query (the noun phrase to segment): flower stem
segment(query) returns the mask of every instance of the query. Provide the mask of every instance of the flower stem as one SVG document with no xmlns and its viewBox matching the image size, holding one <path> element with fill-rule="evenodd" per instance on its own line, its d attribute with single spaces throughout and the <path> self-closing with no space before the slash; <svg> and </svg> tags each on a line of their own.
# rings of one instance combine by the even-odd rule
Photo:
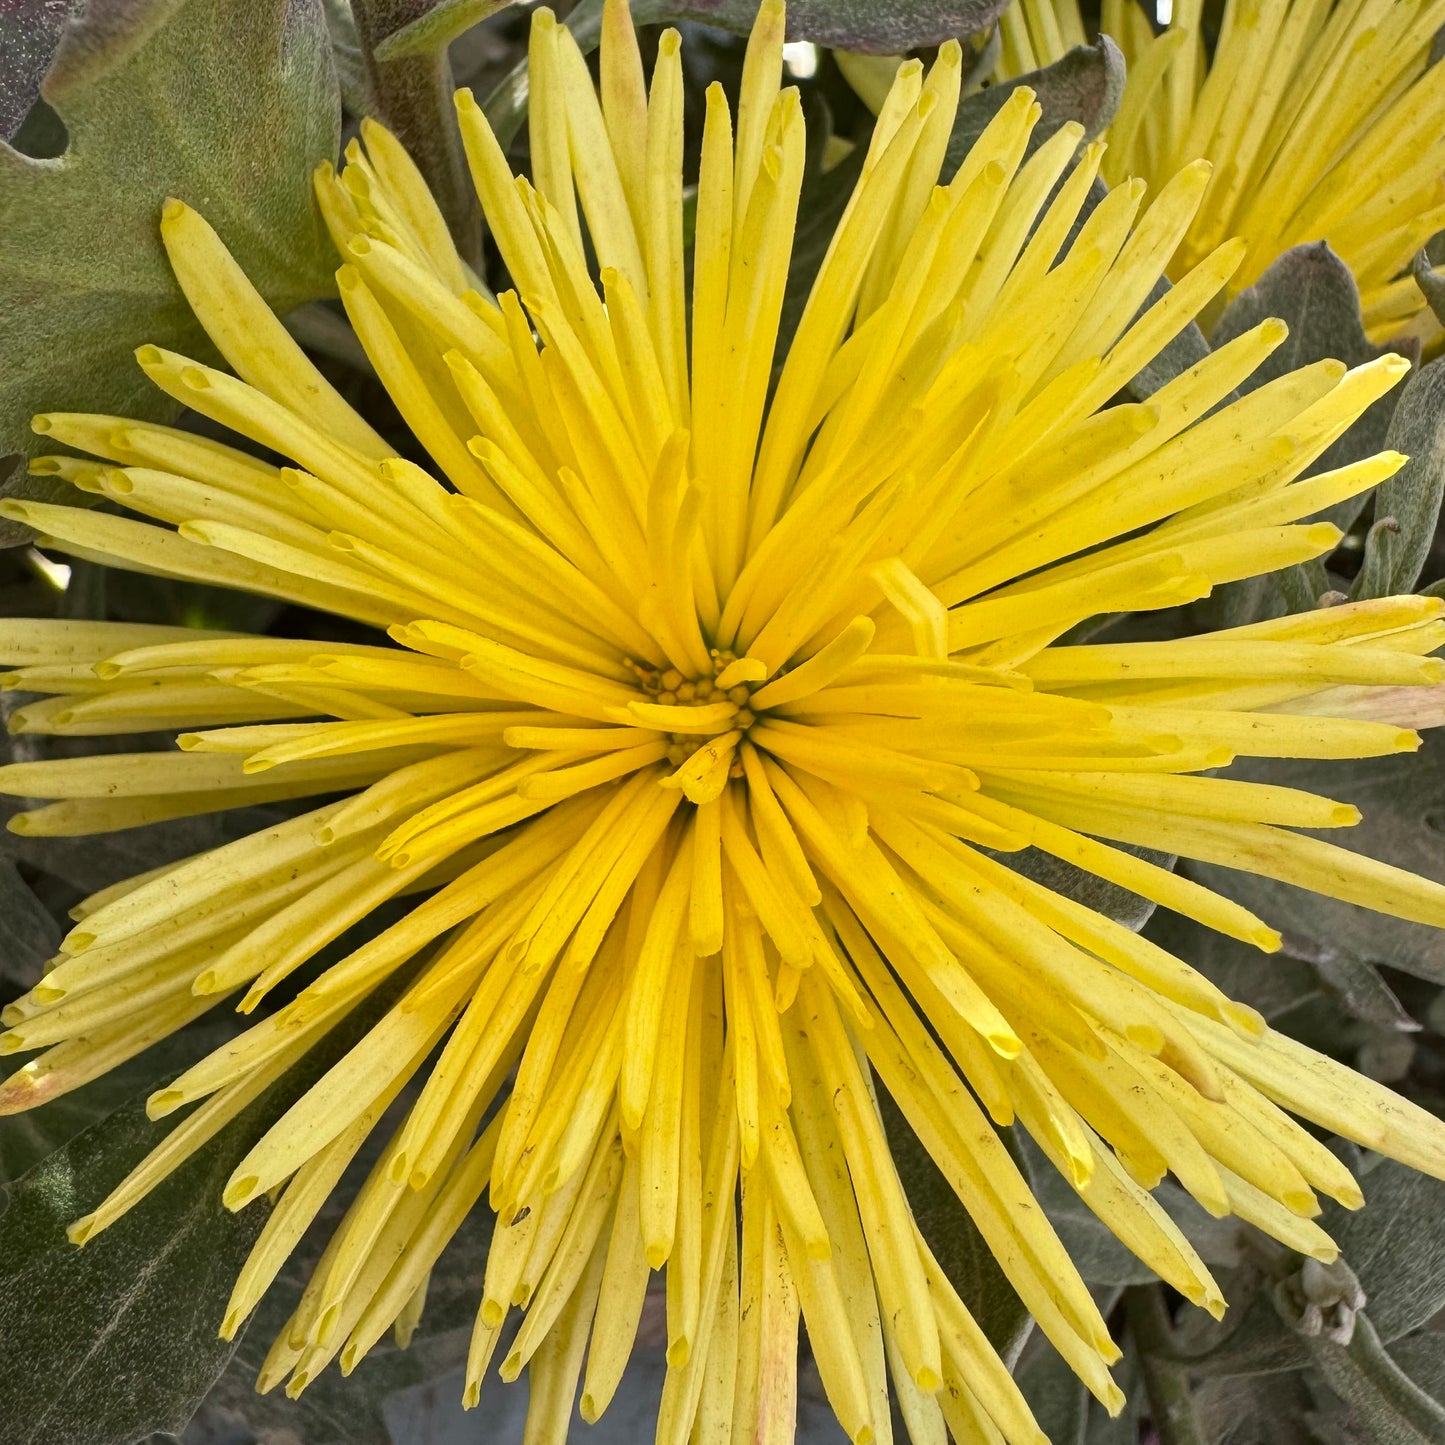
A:
<svg viewBox="0 0 1445 1445">
<path fill-rule="evenodd" d="M 1133 1286 L 1125 1292 L 1126 1319 L 1137 1349 L 1153 1423 L 1161 1445 L 1205 1445 L 1195 1417 L 1187 1368 L 1170 1360 L 1168 1356 L 1172 1348 L 1172 1328 L 1159 1285 Z"/>
</svg>

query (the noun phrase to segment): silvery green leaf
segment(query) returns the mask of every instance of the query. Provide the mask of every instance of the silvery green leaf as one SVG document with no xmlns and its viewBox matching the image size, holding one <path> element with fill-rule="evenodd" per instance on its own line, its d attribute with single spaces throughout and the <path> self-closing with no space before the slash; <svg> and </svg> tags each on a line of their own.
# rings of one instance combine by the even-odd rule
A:
<svg viewBox="0 0 1445 1445">
<path fill-rule="evenodd" d="M 67 22 L 81 7 L 83 0 L 31 0 L 23 4 L 6 6 L 0 9 L 0 140 L 8 141 L 14 138 L 40 94 L 41 84 L 52 60 Z"/>
<path fill-rule="evenodd" d="M 233 1214 L 221 1204 L 222 1189 L 235 1166 L 270 1124 L 368 1030 L 405 987 L 413 971 L 406 968 L 387 982 L 215 1137 L 124 1216 L 79 1249 L 65 1237 L 65 1226 L 97 1205 L 174 1126 L 147 1120 L 141 1097 L 108 1114 L 0 1191 L 0 1419 L 5 1425 L 4 1445 L 125 1445 L 156 1431 L 180 1431 L 237 1348 L 216 1335 L 232 1285 L 270 1209 L 264 1198 Z M 149 1090 L 217 1041 L 203 1028 L 183 1031 L 138 1058 L 126 1072 Z"/>
<path fill-rule="evenodd" d="M 945 175 L 960 163 L 978 137 L 1014 90 L 1024 86 L 1034 91 L 1043 113 L 1030 138 L 1030 148 L 1035 148 L 1066 122 L 1075 120 L 1084 126 L 1086 139 L 1100 134 L 1112 121 L 1122 95 L 1125 71 L 1122 55 L 1110 37 L 1100 36 L 1093 44 L 1075 47 L 1052 65 L 968 95 L 961 101 L 944 167 Z"/>
<path fill-rule="evenodd" d="M 1370 344 L 1364 333 L 1357 285 L 1347 265 L 1323 242 L 1298 245 L 1277 258 L 1254 285 L 1236 294 L 1212 331 L 1211 342 L 1217 348 L 1270 317 L 1279 317 L 1289 324 L 1289 336 L 1241 386 L 1246 393 L 1299 368 L 1331 357 L 1353 368 L 1398 348 Z M 1310 474 L 1326 472 L 1379 451 L 1385 446 L 1387 428 L 1401 393 L 1398 386 L 1376 401 L 1310 468 Z M 1325 516 L 1345 528 L 1366 503 L 1363 497 L 1330 510 Z"/>
<path fill-rule="evenodd" d="M 1309 1341 L 1313 1362 L 1331 1391 L 1344 1401 L 1354 1419 L 1372 1445 L 1445 1445 L 1445 1407 L 1420 1388 L 1394 1361 L 1367 1314 L 1359 1317 L 1350 1343 L 1342 1344 L 1322 1338 Z"/>
<path fill-rule="evenodd" d="M 1432 312 L 1437 320 L 1445 322 L 1445 270 L 1438 264 L 1445 249 L 1445 239 L 1438 235 L 1417 253 L 1412 266 L 1412 273 Z M 1440 41 L 1440 36 L 1437 32 L 1437 45 Z"/>
<path fill-rule="evenodd" d="M 1052 1445 L 1083 1445 L 1089 1420 L 1091 1397 L 1073 1370 L 1041 1335 L 1035 1334 L 1026 1345 L 1015 1373 L 1019 1387 L 1029 1404 L 1041 1429 Z"/>
<path fill-rule="evenodd" d="M 0 998 L 29 988 L 39 979 L 44 961 L 55 953 L 61 934 L 60 926 L 21 876 L 13 861 L 0 858 Z"/>
<path fill-rule="evenodd" d="M 1401 390 L 1383 444 L 1410 457 L 1409 462 L 1375 491 L 1375 515 L 1378 520 L 1367 539 L 1363 563 L 1350 594 L 1354 598 L 1371 598 L 1409 592 L 1415 587 L 1433 543 L 1445 490 L 1445 370 L 1438 359 L 1411 374 Z M 1386 521 L 1394 523 L 1392 530 L 1383 526 Z"/>
<path fill-rule="evenodd" d="M 1314 1400 L 1301 1375 L 1274 1375 L 1253 1377 L 1218 1377 L 1199 1382 L 1193 1396 L 1197 1420 L 1205 1439 L 1212 1445 L 1320 1445 L 1305 1420 Z"/>
<path fill-rule="evenodd" d="M 1370 1156 L 1357 1173 L 1366 1198 L 1365 1209 L 1352 1213 L 1330 1203 L 1320 1223 L 1335 1239 L 1366 1294 L 1366 1309 L 1379 1336 L 1388 1343 L 1419 1328 L 1445 1307 L 1445 1184 L 1382 1156 Z"/>
<path fill-rule="evenodd" d="M 156 1132 L 138 1101 L 100 1121 L 8 1187 L 0 1228 L 0 1413 L 8 1445 L 121 1445 L 157 1429 L 180 1430 L 229 1357 L 233 1346 L 216 1338 L 216 1322 L 239 1269 L 264 1221 L 265 1207 L 233 1216 L 220 1205 L 220 1188 L 242 1153 L 238 1133 L 190 1161 L 123 1219 L 81 1249 L 70 1243 L 63 1230 L 124 1177 L 154 1143 Z"/>
<path fill-rule="evenodd" d="M 35 159 L 0 143 L 0 332 L 5 350 L 0 376 L 0 452 L 36 450 L 29 417 L 38 410 L 78 409 L 148 416 L 170 415 L 174 405 L 146 380 L 132 359 L 133 348 L 147 342 L 210 354 L 168 267 L 159 239 L 158 214 L 166 196 L 179 196 L 206 215 L 271 304 L 281 312 L 330 290 L 334 260 L 309 194 L 311 168 L 336 154 L 339 111 L 321 0 L 91 0 L 65 28 L 41 92 L 67 129 L 69 145 L 56 159 Z"/>
</svg>

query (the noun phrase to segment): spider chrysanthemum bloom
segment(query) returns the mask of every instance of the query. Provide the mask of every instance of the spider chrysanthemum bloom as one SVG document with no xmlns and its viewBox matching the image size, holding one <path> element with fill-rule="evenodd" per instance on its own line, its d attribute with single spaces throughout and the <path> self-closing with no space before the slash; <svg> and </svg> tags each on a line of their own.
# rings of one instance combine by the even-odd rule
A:
<svg viewBox="0 0 1445 1445">
<path fill-rule="evenodd" d="M 261 1371 L 297 1392 L 334 1358 L 349 1370 L 395 1321 L 405 1335 L 447 1240 L 485 1194 L 498 1212 L 467 1377 L 472 1402 L 501 1339 L 505 1379 L 530 1366 L 533 1439 L 563 1439 L 580 1378 L 585 1419 L 606 1409 L 630 1352 L 651 1270 L 665 1270 L 669 1365 L 658 1438 L 790 1438 L 800 1314 L 835 1412 L 854 1441 L 889 1438 L 888 1376 L 917 1439 L 1039 1441 L 1026 1404 L 914 1226 L 875 1098 L 885 1088 L 955 1190 L 1043 1331 L 1111 1410 L 1117 1346 L 993 1125 L 1018 1120 L 1110 1229 L 1193 1302 L 1223 1309 L 1207 1268 L 1148 1191 L 1168 1170 L 1214 1215 L 1232 1213 L 1325 1260 L 1315 1191 L 1358 1205 L 1350 1173 L 1288 1113 L 1445 1175 L 1445 1127 L 1419 1109 L 1275 1032 L 1165 950 L 998 861 L 1033 846 L 1266 951 L 1279 945 L 1269 923 L 1119 843 L 1241 867 L 1411 919 L 1445 924 L 1445 889 L 1295 831 L 1350 824 L 1354 810 L 1303 792 L 1205 775 L 1237 756 L 1361 758 L 1413 748 L 1416 734 L 1367 716 L 1403 688 L 1440 681 L 1441 602 L 1413 596 L 1345 606 L 1170 643 L 1055 645 L 1090 615 L 1180 605 L 1221 584 L 1327 553 L 1339 532 L 1308 518 L 1392 473 L 1397 454 L 1302 476 L 1405 365 L 1320 363 L 1228 400 L 1286 332 L 1267 320 L 1135 405 L 1106 404 L 1229 280 L 1244 248 L 1228 242 L 1138 314 L 1198 208 L 1205 171 L 1190 167 L 1142 208 L 1142 186 L 1117 187 L 1073 231 L 1093 178 L 1067 125 L 1026 154 L 1039 107 L 1015 93 L 955 173 L 937 184 L 959 89 L 959 48 L 901 70 L 774 387 L 774 354 L 806 148 L 798 95 L 781 87 L 782 6 L 765 3 L 749 48 L 735 128 L 720 88 L 709 90 L 698 183 L 690 319 L 685 292 L 680 39 L 665 31 L 649 90 L 624 4 L 607 7 L 599 101 L 573 39 L 541 10 L 531 40 L 533 182 L 516 179 L 468 93 L 458 107 L 479 194 L 515 290 L 483 297 L 404 152 L 377 126 L 317 191 L 345 261 L 339 290 L 362 344 L 435 470 L 400 459 L 308 364 L 198 215 L 172 202 L 161 229 L 182 287 L 236 376 L 145 346 L 140 365 L 175 399 L 295 465 L 120 417 L 48 414 L 37 428 L 102 462 L 55 456 L 41 466 L 146 518 L 12 501 L 2 507 L 62 552 L 282 597 L 380 629 L 347 645 L 101 623 L 7 623 L 11 687 L 54 694 L 13 714 L 19 731 L 77 736 L 182 729 L 181 751 L 22 763 L 0 772 L 7 793 L 60 799 L 14 820 L 28 834 L 78 834 L 255 802 L 326 796 L 313 811 L 88 899 L 46 978 L 7 1013 L 3 1050 L 44 1050 L 0 1088 L 6 1111 L 51 1099 L 227 1000 L 249 1013 L 286 982 L 285 1002 L 152 1097 L 151 1113 L 186 1117 L 72 1235 L 102 1230 L 363 1004 L 378 1017 L 248 1152 L 224 1191 L 230 1207 L 277 1195 L 222 1326 L 236 1331 L 385 1111 L 418 1086 Z M 399 896 L 411 909 L 340 961 L 307 967 L 346 928 Z"/>
<path fill-rule="evenodd" d="M 1231 235 L 1244 237 L 1249 247 L 1225 293 L 1253 284 L 1276 257 L 1296 244 L 1324 240 L 1346 261 L 1358 283 L 1367 332 L 1377 341 L 1399 335 L 1414 323 L 1437 332 L 1409 266 L 1421 246 L 1445 226 L 1445 66 L 1431 62 L 1431 44 L 1445 17 L 1445 6 L 1422 0 L 1226 0 L 1217 41 L 1206 46 L 1200 0 L 1180 0 L 1164 33 L 1157 33 L 1136 0 L 1104 0 L 1100 29 L 1120 43 L 1129 75 L 1101 170 L 1111 185 L 1136 176 L 1158 185 L 1189 162 L 1206 158 L 1214 168 L 1203 202 L 1168 269 L 1176 279 Z M 1017 75 L 1052 61 L 1085 37 L 1077 0 L 1015 0 L 1003 20 L 1003 73 Z"/>
</svg>

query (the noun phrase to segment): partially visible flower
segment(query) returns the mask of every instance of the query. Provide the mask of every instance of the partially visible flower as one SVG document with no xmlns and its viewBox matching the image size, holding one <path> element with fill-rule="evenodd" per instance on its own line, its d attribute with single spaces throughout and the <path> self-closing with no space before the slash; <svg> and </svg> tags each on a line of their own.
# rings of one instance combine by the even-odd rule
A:
<svg viewBox="0 0 1445 1445">
<path fill-rule="evenodd" d="M 0 507 L 70 555 L 277 596 L 378 629 L 346 643 L 74 621 L 8 622 L 0 632 L 7 687 L 48 696 L 13 713 L 17 731 L 78 737 L 183 729 L 180 749 L 19 764 L 0 772 L 4 792 L 59 799 L 12 821 L 23 833 L 83 835 L 260 801 L 324 799 L 272 828 L 87 898 L 45 979 L 6 1012 L 0 1052 L 41 1051 L 0 1086 L 0 1109 L 24 1109 L 77 1086 L 229 998 L 256 1022 L 150 1098 L 154 1117 L 189 1111 L 131 1176 L 71 1230 L 80 1243 L 109 1225 L 368 1000 L 378 1017 L 246 1154 L 223 1193 L 230 1208 L 277 1195 L 222 1324 L 233 1336 L 408 1082 L 419 1086 L 262 1366 L 260 1385 L 298 1392 L 334 1359 L 349 1372 L 390 1327 L 409 1334 L 444 1246 L 485 1194 L 498 1213 L 467 1370 L 469 1404 L 504 1337 L 503 1378 L 530 1370 L 530 1439 L 563 1440 L 579 1381 L 585 1419 L 607 1408 L 631 1350 L 651 1270 L 666 1269 L 668 1346 L 659 1440 L 790 1437 L 801 1317 L 836 1415 L 859 1445 L 888 1432 L 890 1378 L 916 1439 L 1040 1441 L 1026 1402 L 916 1228 L 875 1096 L 887 1088 L 1045 1333 L 1108 1409 L 1120 1407 L 1107 1325 L 993 1126 L 1019 1121 L 1107 1227 L 1184 1296 L 1217 1314 L 1224 1302 L 1205 1264 L 1148 1191 L 1169 1171 L 1212 1214 L 1234 1213 L 1309 1255 L 1332 1260 L 1316 1192 L 1359 1206 L 1351 1174 L 1290 1112 L 1445 1177 L 1445 1124 L 1271 1029 L 1178 958 L 996 858 L 1032 846 L 1268 952 L 1279 935 L 1243 907 L 1130 851 L 1133 844 L 1245 869 L 1414 920 L 1445 924 L 1445 888 L 1298 832 L 1352 824 L 1355 809 L 1307 793 L 1208 775 L 1237 756 L 1357 758 L 1411 750 L 1419 738 L 1393 724 L 1310 711 L 1331 687 L 1388 693 L 1443 681 L 1441 602 L 1416 596 L 1361 603 L 1167 643 L 1055 645 L 1091 615 L 1169 607 L 1335 547 L 1338 529 L 1308 519 L 1393 473 L 1393 452 L 1313 477 L 1307 469 L 1406 369 L 1393 355 L 1352 371 L 1326 360 L 1229 400 L 1286 333 L 1267 320 L 1134 405 L 1108 403 L 1228 283 L 1244 248 L 1226 242 L 1150 306 L 1146 300 L 1199 208 L 1207 173 L 1188 166 L 1142 209 L 1142 185 L 1120 184 L 1076 227 L 1100 157 L 1067 125 L 1024 158 L 1040 109 L 1026 90 L 1011 96 L 955 174 L 937 185 L 959 92 L 960 49 L 900 70 L 778 376 L 773 365 L 806 152 L 798 94 L 781 87 L 782 6 L 762 5 L 735 121 L 718 86 L 708 92 L 689 309 L 684 256 L 680 37 L 664 32 L 649 92 L 625 6 L 606 7 L 600 102 L 572 37 L 539 9 L 531 38 L 533 182 L 517 179 L 469 93 L 457 102 L 478 191 L 515 290 L 483 296 L 405 151 L 376 125 L 316 190 L 340 251 L 341 300 L 429 469 L 400 457 L 311 366 L 197 213 L 170 202 L 161 232 L 182 288 L 235 375 L 147 346 L 138 360 L 163 391 L 291 464 L 123 417 L 47 414 L 36 429 L 99 460 L 54 455 L 39 466 L 144 518 L 11 500 Z M 345 958 L 317 960 L 344 931 L 398 897 L 418 901 Z"/>
<path fill-rule="evenodd" d="M 1181 276 L 1228 237 L 1242 236 L 1248 244 L 1244 260 L 1224 290 L 1226 296 L 1254 283 L 1277 256 L 1299 243 L 1325 240 L 1347 262 L 1360 288 L 1366 331 L 1375 341 L 1438 330 L 1410 271 L 1411 260 L 1429 238 L 1445 228 L 1445 66 L 1430 63 L 1431 46 L 1445 13 L 1431 0 L 1325 0 L 1226 0 L 1218 39 L 1207 45 L 1200 0 L 1180 0 L 1161 35 L 1135 0 L 1104 0 L 1100 28 L 1123 48 L 1129 75 L 1100 172 L 1111 185 L 1138 176 L 1157 186 L 1191 161 L 1208 160 L 1214 169 L 1198 212 L 1168 268 L 1171 278 Z M 1085 37 L 1077 0 L 1015 0 L 1002 20 L 1001 74 L 1018 75 L 1053 61 Z"/>
</svg>

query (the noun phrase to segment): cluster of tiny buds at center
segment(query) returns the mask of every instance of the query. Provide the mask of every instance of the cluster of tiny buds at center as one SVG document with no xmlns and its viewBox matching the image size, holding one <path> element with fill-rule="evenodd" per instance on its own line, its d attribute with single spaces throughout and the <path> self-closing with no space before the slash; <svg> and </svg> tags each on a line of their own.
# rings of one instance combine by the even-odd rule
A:
<svg viewBox="0 0 1445 1445">
<path fill-rule="evenodd" d="M 739 683 L 725 690 L 718 687 L 714 679 L 736 660 L 735 653 L 713 648 L 710 653 L 713 667 L 710 675 L 689 678 L 676 668 L 659 670 L 634 664 L 640 682 L 652 701 L 664 706 L 702 707 L 724 702 L 732 703 L 738 710 L 718 731 L 740 730 L 746 732 L 756 720 L 756 715 L 749 706 L 754 687 L 746 683 Z M 697 734 L 672 733 L 667 735 L 669 762 L 680 767 L 706 740 Z M 735 778 L 743 775 L 742 763 L 736 756 L 729 774 Z"/>
</svg>

